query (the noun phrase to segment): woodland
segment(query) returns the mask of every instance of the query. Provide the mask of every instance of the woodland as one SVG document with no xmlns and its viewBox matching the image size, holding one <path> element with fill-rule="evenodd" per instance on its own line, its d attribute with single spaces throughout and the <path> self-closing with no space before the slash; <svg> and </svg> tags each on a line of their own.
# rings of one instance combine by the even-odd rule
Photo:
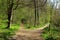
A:
<svg viewBox="0 0 60 40">
<path fill-rule="evenodd" d="M 0 40 L 60 40 L 60 0 L 0 0 Z M 36 35 L 36 39 L 35 37 Z M 19 37 L 16 37 L 17 36 Z"/>
</svg>

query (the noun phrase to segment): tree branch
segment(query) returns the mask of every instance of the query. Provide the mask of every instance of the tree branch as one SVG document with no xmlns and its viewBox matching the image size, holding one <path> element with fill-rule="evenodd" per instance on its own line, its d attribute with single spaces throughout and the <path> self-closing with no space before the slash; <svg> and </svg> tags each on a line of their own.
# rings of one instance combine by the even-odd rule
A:
<svg viewBox="0 0 60 40">
<path fill-rule="evenodd" d="M 16 5 L 16 7 L 12 10 L 16 10 L 19 4 L 19 1 L 21 0 L 17 0 Z"/>
<path fill-rule="evenodd" d="M 42 7 L 46 4 L 47 0 L 45 0 L 45 1 L 42 6 Z"/>
</svg>

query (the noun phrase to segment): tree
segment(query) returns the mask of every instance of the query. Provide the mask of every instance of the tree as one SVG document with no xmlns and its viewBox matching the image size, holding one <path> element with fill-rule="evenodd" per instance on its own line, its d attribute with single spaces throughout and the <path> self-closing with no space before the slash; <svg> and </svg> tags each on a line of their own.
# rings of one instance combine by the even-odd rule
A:
<svg viewBox="0 0 60 40">
<path fill-rule="evenodd" d="M 35 17 L 34 26 L 36 26 L 36 0 L 34 0 L 34 4 L 35 12 Z"/>
<path fill-rule="evenodd" d="M 7 0 L 7 8 L 8 20 L 8 26 L 5 28 L 10 28 L 10 22 L 12 14 L 12 10 L 16 10 L 16 9 L 18 6 L 18 4 L 19 0 L 17 0 L 16 7 L 13 9 L 14 5 L 14 0 Z"/>
<path fill-rule="evenodd" d="M 34 9 L 35 10 L 34 13 L 35 13 L 35 21 L 34 21 L 34 26 L 39 25 L 39 8 L 40 8 L 40 10 L 42 9 L 40 7 L 42 7 L 43 8 L 43 6 L 46 4 L 47 0 L 41 1 L 41 0 L 34 0 L 34 7 L 35 9 Z M 43 3 L 42 2 L 43 2 Z M 42 3 L 42 4 L 41 3 Z M 40 5 L 39 4 L 40 4 Z"/>
</svg>

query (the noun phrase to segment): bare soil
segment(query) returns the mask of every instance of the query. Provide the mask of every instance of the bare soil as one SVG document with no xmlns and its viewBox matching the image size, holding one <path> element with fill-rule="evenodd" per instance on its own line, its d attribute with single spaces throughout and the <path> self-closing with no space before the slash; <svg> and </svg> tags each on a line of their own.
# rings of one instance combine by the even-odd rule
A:
<svg viewBox="0 0 60 40">
<path fill-rule="evenodd" d="M 49 26 L 49 24 L 46 24 L 44 27 L 35 29 L 36 30 L 32 30 L 21 28 L 16 32 L 16 35 L 15 35 L 8 39 L 11 40 L 44 40 L 41 35 L 43 31 L 43 29 Z"/>
</svg>

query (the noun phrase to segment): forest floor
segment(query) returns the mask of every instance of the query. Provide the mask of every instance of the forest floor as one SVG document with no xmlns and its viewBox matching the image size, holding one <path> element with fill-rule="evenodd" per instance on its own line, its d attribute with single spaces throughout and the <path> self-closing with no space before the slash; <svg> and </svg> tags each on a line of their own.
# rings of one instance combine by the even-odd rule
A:
<svg viewBox="0 0 60 40">
<path fill-rule="evenodd" d="M 19 29 L 14 36 L 10 37 L 9 40 L 44 40 L 41 35 L 43 31 L 43 29 L 49 26 L 49 23 L 47 24 L 43 27 L 32 30 L 28 29 L 20 28 Z"/>
</svg>

